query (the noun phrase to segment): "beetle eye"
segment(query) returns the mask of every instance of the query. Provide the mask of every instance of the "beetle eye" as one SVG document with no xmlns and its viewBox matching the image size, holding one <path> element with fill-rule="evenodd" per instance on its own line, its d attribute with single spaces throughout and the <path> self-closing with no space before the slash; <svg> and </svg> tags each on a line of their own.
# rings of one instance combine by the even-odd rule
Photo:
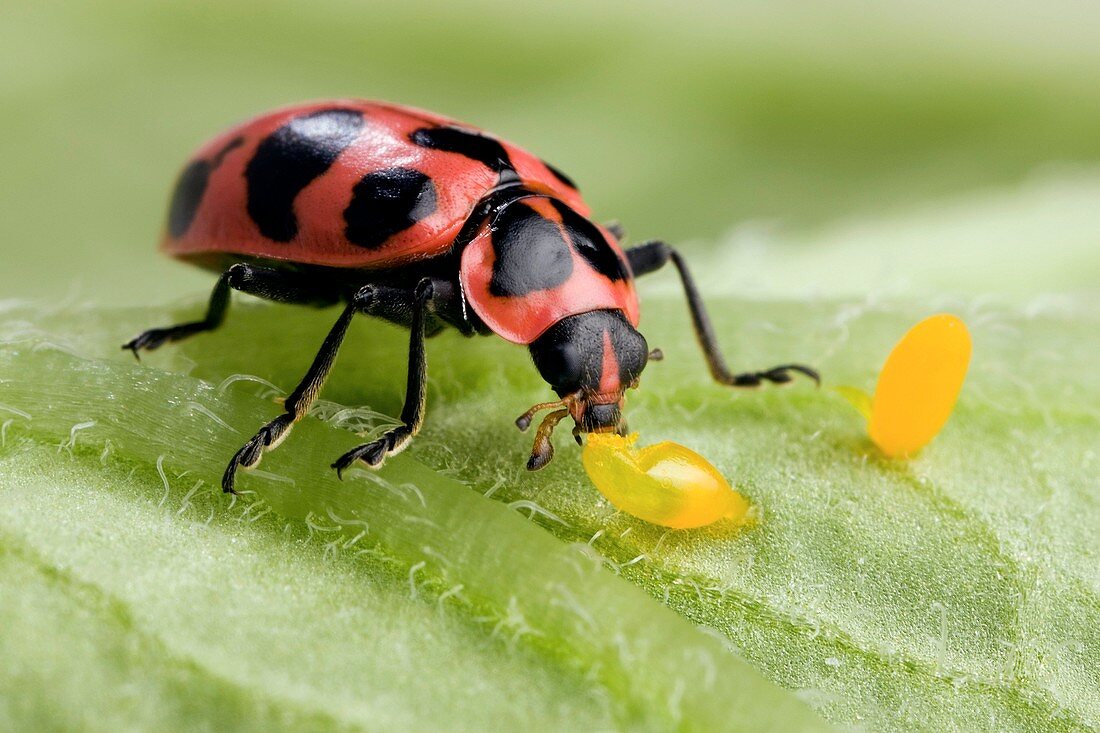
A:
<svg viewBox="0 0 1100 733">
<path fill-rule="evenodd" d="M 535 360 L 536 366 L 542 376 L 555 390 L 569 392 L 575 391 L 580 385 L 583 360 L 575 345 L 569 341 L 564 343 L 554 344 L 551 348 L 540 351 Z"/>
</svg>

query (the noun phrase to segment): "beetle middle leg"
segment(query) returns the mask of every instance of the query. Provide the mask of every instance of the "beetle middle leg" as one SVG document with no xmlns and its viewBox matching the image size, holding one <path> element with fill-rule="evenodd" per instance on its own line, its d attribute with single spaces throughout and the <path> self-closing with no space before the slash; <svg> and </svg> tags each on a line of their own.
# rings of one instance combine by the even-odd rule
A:
<svg viewBox="0 0 1100 733">
<path fill-rule="evenodd" d="M 736 387 L 756 387 L 765 382 L 781 384 L 792 381 L 791 372 L 802 373 L 820 384 L 820 376 L 815 369 L 799 364 L 786 364 L 759 371 L 736 373 L 730 371 L 720 350 L 714 330 L 704 304 L 684 259 L 676 250 L 665 242 L 654 240 L 629 249 L 626 253 L 635 277 L 657 271 L 671 260 L 679 273 L 691 314 L 694 330 L 713 378 L 719 383 Z"/>
<path fill-rule="evenodd" d="M 425 278 L 412 290 L 369 284 L 362 287 L 355 293 L 328 334 L 304 378 L 284 402 L 285 412 L 266 424 L 233 456 L 223 475 L 222 486 L 225 492 L 233 493 L 237 469 L 251 469 L 259 464 L 264 452 L 277 447 L 287 436 L 296 422 L 306 415 L 320 391 L 331 370 L 350 323 L 356 314 L 379 316 L 398 321 L 402 313 L 409 312 L 411 320 L 410 365 L 406 403 L 401 415 L 404 425 L 387 433 L 378 440 L 349 452 L 333 465 L 341 471 L 360 457 L 373 467 L 379 465 L 386 455 L 398 452 L 418 430 L 422 421 L 426 390 L 424 345 L 426 315 L 436 289 L 432 280 Z"/>
<path fill-rule="evenodd" d="M 387 432 L 379 438 L 369 443 L 361 445 L 344 454 L 332 464 L 339 476 L 349 467 L 360 460 L 372 467 L 379 467 L 387 456 L 396 454 L 404 449 L 421 428 L 426 404 L 426 377 L 425 322 L 429 305 L 433 299 L 435 287 L 431 279 L 424 279 L 418 283 L 413 294 L 412 301 L 406 394 L 400 418 L 402 425 Z"/>
</svg>

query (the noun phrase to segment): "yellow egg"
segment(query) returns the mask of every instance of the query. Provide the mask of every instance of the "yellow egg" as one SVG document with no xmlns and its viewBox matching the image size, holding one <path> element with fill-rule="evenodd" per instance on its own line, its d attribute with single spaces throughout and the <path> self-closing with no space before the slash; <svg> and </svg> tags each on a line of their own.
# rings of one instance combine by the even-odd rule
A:
<svg viewBox="0 0 1100 733">
<path fill-rule="evenodd" d="M 749 508 L 748 503 L 705 458 L 684 446 L 667 441 L 639 449 L 633 447 L 638 435 L 626 437 L 603 433 L 589 434 L 582 456 L 583 466 L 598 490 L 618 509 L 651 523 L 678 529 L 702 527 L 722 519 L 743 520 Z"/>
<path fill-rule="evenodd" d="M 881 372 L 870 407 L 869 436 L 885 455 L 892 457 L 910 456 L 930 442 L 942 428 L 952 412 L 968 369 L 972 347 L 970 335 L 964 323 L 956 315 L 940 314 L 923 320 L 908 331 L 891 352 Z"/>
</svg>

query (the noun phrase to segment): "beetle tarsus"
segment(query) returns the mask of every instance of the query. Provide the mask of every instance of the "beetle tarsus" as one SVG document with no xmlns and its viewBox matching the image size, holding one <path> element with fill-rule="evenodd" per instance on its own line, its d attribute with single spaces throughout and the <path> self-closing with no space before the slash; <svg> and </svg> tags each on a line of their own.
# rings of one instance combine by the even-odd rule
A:
<svg viewBox="0 0 1100 733">
<path fill-rule="evenodd" d="M 235 475 L 237 467 L 232 461 L 227 467 L 223 475 L 221 483 L 223 493 L 237 495 L 235 488 Z"/>
<path fill-rule="evenodd" d="M 235 488 L 236 470 L 241 469 L 250 469 L 256 467 L 260 462 L 265 451 L 272 448 L 283 440 L 289 433 L 296 418 L 294 413 L 286 412 L 265 425 L 243 446 L 236 453 L 230 461 L 223 475 L 222 486 L 224 493 L 236 493 Z"/>
<path fill-rule="evenodd" d="M 189 327 L 195 324 L 183 324 L 183 325 L 168 329 L 157 328 L 146 330 L 128 342 L 122 345 L 121 349 L 131 351 L 140 362 L 140 350 L 147 350 L 151 351 L 158 348 L 168 341 L 183 337 L 193 331 Z M 180 336 L 175 336 L 174 332 L 178 332 Z"/>
<path fill-rule="evenodd" d="M 387 455 L 392 449 L 386 436 L 370 443 L 359 446 L 344 454 L 331 465 L 337 472 L 338 478 L 342 478 L 343 472 L 360 460 L 372 468 L 378 468 L 383 464 Z"/>
<path fill-rule="evenodd" d="M 767 382 L 780 385 L 791 383 L 794 377 L 789 372 L 796 372 L 811 378 L 819 388 L 821 382 L 819 373 L 814 369 L 801 365 L 791 364 L 776 367 L 766 370 L 755 372 L 751 372 L 734 375 L 728 379 L 718 380 L 731 386 L 740 387 L 755 387 Z"/>
</svg>

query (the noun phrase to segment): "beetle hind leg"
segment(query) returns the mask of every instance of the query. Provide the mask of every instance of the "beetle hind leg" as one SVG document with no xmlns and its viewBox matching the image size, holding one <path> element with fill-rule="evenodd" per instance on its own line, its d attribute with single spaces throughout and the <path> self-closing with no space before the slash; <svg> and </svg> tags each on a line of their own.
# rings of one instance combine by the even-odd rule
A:
<svg viewBox="0 0 1100 733">
<path fill-rule="evenodd" d="M 269 300 L 294 304 L 333 305 L 339 300 L 339 293 L 326 283 L 308 275 L 242 263 L 231 266 L 220 276 L 211 294 L 205 316 L 199 320 L 167 327 L 146 330 L 122 346 L 138 357 L 142 350 L 153 350 L 168 342 L 180 341 L 198 333 L 217 329 L 223 323 L 230 301 L 230 291 L 235 290 Z"/>
</svg>

